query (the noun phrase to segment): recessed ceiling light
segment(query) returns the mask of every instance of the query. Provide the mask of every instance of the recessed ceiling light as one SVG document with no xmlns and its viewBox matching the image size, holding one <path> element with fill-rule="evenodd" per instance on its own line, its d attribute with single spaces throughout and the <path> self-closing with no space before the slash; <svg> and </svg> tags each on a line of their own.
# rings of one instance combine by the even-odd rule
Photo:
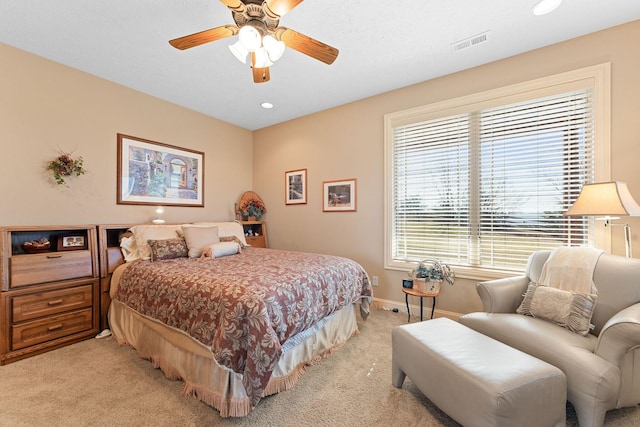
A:
<svg viewBox="0 0 640 427">
<path fill-rule="evenodd" d="M 532 9 L 532 13 L 537 16 L 545 15 L 555 10 L 561 4 L 562 0 L 540 0 Z"/>
<path fill-rule="evenodd" d="M 260 104 L 262 108 L 266 109 L 270 109 L 274 107 L 274 105 L 272 103 L 268 102 L 263 102 Z"/>
</svg>

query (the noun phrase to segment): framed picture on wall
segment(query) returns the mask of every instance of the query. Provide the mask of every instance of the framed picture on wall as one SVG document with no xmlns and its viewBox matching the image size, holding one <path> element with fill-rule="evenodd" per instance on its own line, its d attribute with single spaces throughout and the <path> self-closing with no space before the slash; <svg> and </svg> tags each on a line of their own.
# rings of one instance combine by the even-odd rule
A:
<svg viewBox="0 0 640 427">
<path fill-rule="evenodd" d="M 285 172 L 285 201 L 286 205 L 305 204 L 307 203 L 307 169 L 302 169 L 298 170 L 290 171 Z"/>
<path fill-rule="evenodd" d="M 356 211 L 356 178 L 336 181 L 327 181 L 323 182 L 323 212 L 352 212 Z"/>
<path fill-rule="evenodd" d="M 204 207 L 203 191 L 204 187 L 204 153 L 135 137 L 117 134 L 117 204 L 193 206 Z"/>
</svg>

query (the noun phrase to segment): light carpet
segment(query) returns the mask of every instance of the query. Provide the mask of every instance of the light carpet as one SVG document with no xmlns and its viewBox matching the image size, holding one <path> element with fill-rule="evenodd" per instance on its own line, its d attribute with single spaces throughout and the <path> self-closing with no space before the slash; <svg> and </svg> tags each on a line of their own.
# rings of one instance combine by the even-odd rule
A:
<svg viewBox="0 0 640 427">
<path fill-rule="evenodd" d="M 154 369 L 149 362 L 138 357 L 134 349 L 120 346 L 111 338 L 90 340 L 0 367 L 0 425 L 5 426 L 307 426 L 369 426 L 388 425 L 411 426 L 458 426 L 455 422 L 426 399 L 408 378 L 401 390 L 391 386 L 391 328 L 406 322 L 406 314 L 374 310 L 367 321 L 358 320 L 361 333 L 320 363 L 310 368 L 293 389 L 263 399 L 247 417 L 222 419 L 215 410 L 193 398 L 181 396 L 182 382 L 168 380 L 159 369 Z M 640 426 L 640 407 L 609 411 L 606 420 L 606 426 Z M 568 405 L 567 426 L 577 426 L 572 406 Z"/>
</svg>

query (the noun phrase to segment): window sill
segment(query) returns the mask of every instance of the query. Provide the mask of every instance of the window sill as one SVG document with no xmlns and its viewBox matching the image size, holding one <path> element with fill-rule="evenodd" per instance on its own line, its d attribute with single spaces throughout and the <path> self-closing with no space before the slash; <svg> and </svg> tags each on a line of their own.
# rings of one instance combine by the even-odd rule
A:
<svg viewBox="0 0 640 427">
<path fill-rule="evenodd" d="M 484 281 L 510 277 L 523 276 L 525 271 L 517 271 L 482 268 L 463 266 L 457 266 L 452 264 L 448 264 L 455 275 L 455 278 L 479 281 Z M 398 265 L 385 265 L 385 269 L 390 270 L 403 271 L 409 274 L 415 267 L 415 263 L 398 263 Z"/>
</svg>

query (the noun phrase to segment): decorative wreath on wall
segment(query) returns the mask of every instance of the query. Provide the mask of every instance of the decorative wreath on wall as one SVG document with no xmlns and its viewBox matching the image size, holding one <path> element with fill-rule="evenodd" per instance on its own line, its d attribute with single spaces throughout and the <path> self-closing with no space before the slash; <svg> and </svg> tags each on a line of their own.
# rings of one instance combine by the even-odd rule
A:
<svg viewBox="0 0 640 427">
<path fill-rule="evenodd" d="M 53 174 L 56 184 L 61 185 L 65 185 L 65 177 L 85 175 L 86 171 L 83 166 L 83 159 L 81 156 L 74 159 L 71 153 L 64 152 L 60 149 L 60 155 L 53 160 L 47 163 L 47 170 L 50 170 Z"/>
</svg>

